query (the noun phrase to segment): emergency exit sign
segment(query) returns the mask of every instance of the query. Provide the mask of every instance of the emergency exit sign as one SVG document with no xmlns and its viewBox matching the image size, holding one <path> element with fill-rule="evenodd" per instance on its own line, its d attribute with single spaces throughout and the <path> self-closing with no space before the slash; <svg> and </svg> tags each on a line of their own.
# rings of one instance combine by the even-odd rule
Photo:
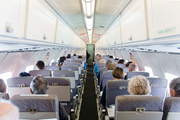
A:
<svg viewBox="0 0 180 120">
<path fill-rule="evenodd" d="M 176 31 L 175 30 L 175 27 L 170 27 L 172 28 L 168 28 L 158 31 L 158 34 L 166 34 L 172 32 Z"/>
</svg>

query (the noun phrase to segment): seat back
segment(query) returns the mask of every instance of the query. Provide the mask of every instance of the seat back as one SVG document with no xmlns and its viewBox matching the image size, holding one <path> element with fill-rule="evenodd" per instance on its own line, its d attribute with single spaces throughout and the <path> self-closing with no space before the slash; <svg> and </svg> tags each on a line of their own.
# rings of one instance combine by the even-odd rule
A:
<svg viewBox="0 0 180 120">
<path fill-rule="evenodd" d="M 70 80 L 71 84 L 71 88 L 75 88 L 75 72 L 74 71 L 64 70 L 60 70 L 56 71 L 53 71 L 53 75 L 51 76 L 61 78 L 66 78 Z"/>
<path fill-rule="evenodd" d="M 81 64 L 82 64 L 82 60 L 71 60 L 71 62 L 77 62 Z"/>
<path fill-rule="evenodd" d="M 38 120 L 39 119 L 57 119 L 59 120 L 59 104 L 58 97 L 56 95 L 52 94 L 50 95 L 46 94 L 32 95 L 34 94 L 29 95 L 25 95 L 21 94 L 23 95 L 16 95 L 11 98 L 11 102 L 16 106 L 18 107 L 20 112 L 19 117 L 20 120 L 23 119 L 23 120 L 34 119 Z"/>
<path fill-rule="evenodd" d="M 3 98 L 1 99 L 9 100 L 10 98 L 8 93 L 0 93 L 0 99 Z"/>
<path fill-rule="evenodd" d="M 55 66 L 59 63 L 56 62 L 52 62 L 52 66 Z"/>
<path fill-rule="evenodd" d="M 164 111 L 163 109 L 164 114 L 163 115 L 163 119 L 161 120 L 178 120 L 180 117 L 180 97 L 168 97 L 165 99 L 164 106 Z"/>
<path fill-rule="evenodd" d="M 125 73 L 129 72 L 129 68 L 127 67 L 123 67 L 123 69 Z"/>
<path fill-rule="evenodd" d="M 75 72 L 75 80 L 79 80 L 79 67 L 77 66 L 67 65 L 63 65 L 61 68 L 61 70 L 71 70 Z"/>
<path fill-rule="evenodd" d="M 144 71 L 135 71 L 131 72 L 127 72 L 127 78 L 131 78 L 135 76 L 141 75 L 145 77 L 149 77 L 149 73 Z"/>
<path fill-rule="evenodd" d="M 163 78 L 147 78 L 149 81 L 151 88 L 151 95 L 154 96 L 158 96 L 162 98 L 163 99 L 165 99 L 166 95 L 167 81 L 167 79 Z"/>
<path fill-rule="evenodd" d="M 105 63 L 99 63 L 98 66 L 98 72 L 99 72 L 101 68 L 105 66 Z"/>
<path fill-rule="evenodd" d="M 70 63 L 66 63 L 66 65 L 77 66 L 79 67 L 79 74 L 81 74 L 82 66 L 83 65 L 77 62 L 72 62 Z"/>
<path fill-rule="evenodd" d="M 116 67 L 120 67 L 124 68 L 125 66 L 125 64 L 116 64 Z"/>
<path fill-rule="evenodd" d="M 131 119 L 138 120 L 161 120 L 163 112 L 162 113 L 163 100 L 162 98 L 155 96 L 137 95 L 132 95 L 134 96 L 128 95 L 126 96 L 117 96 L 115 102 L 115 113 L 116 115 L 115 120 L 133 120 Z"/>
<path fill-rule="evenodd" d="M 115 98 L 120 95 L 129 95 L 128 89 L 126 88 L 128 88 L 128 84 L 129 80 L 109 80 L 111 81 L 107 81 L 106 90 L 106 107 L 108 107 L 113 104 L 114 106 L 115 102 Z"/>
<path fill-rule="evenodd" d="M 29 74 L 32 76 L 51 76 L 51 70 L 33 70 L 29 71 Z"/>
<path fill-rule="evenodd" d="M 107 68 L 106 67 L 102 67 L 101 69 L 100 67 L 100 84 L 102 82 L 103 74 L 103 72 L 107 71 Z"/>
<path fill-rule="evenodd" d="M 70 63 L 70 60 L 64 60 L 64 63 Z"/>
<path fill-rule="evenodd" d="M 10 97 L 10 99 L 13 95 L 22 94 L 31 94 L 30 91 L 30 84 L 33 78 L 32 76 L 27 76 L 29 77 L 14 77 L 7 79 L 8 92 Z"/>
<path fill-rule="evenodd" d="M 53 70 L 51 71 L 59 70 L 59 67 L 57 66 L 45 66 L 45 70 Z"/>
<path fill-rule="evenodd" d="M 47 94 L 56 94 L 58 98 L 58 100 L 63 102 L 64 101 L 70 101 L 70 89 L 71 83 L 70 85 L 70 80 L 65 78 L 51 77 L 46 77 L 44 78 L 48 81 L 49 85 L 49 89 L 47 90 Z"/>
<path fill-rule="evenodd" d="M 112 74 L 112 70 L 110 71 L 111 70 L 103 72 L 102 86 L 102 91 L 106 85 L 108 80 L 113 80 Z"/>
</svg>

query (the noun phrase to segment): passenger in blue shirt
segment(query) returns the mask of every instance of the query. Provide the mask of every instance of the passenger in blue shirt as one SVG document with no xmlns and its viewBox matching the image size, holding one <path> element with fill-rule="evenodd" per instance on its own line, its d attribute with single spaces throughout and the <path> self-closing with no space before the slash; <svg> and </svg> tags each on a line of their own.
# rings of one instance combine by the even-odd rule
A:
<svg viewBox="0 0 180 120">
<path fill-rule="evenodd" d="M 125 74 L 122 68 L 121 67 L 117 67 L 113 70 L 112 75 L 114 80 L 119 80 L 123 79 Z M 103 92 L 101 100 L 101 104 L 105 107 L 106 103 L 106 87 L 105 85 Z"/>
</svg>

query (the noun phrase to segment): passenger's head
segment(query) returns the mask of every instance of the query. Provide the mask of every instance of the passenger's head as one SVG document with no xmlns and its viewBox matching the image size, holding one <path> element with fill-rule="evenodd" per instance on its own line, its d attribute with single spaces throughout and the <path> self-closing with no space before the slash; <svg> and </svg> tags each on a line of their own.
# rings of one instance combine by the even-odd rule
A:
<svg viewBox="0 0 180 120">
<path fill-rule="evenodd" d="M 71 58 L 71 54 L 69 54 L 68 53 L 67 58 Z"/>
<path fill-rule="evenodd" d="M 66 60 L 67 59 L 63 56 L 64 57 L 60 57 L 59 63 L 63 63 L 65 59 Z"/>
<path fill-rule="evenodd" d="M 6 85 L 4 81 L 5 80 L 0 79 L 0 92 L 5 93 L 6 93 Z"/>
<path fill-rule="evenodd" d="M 76 54 L 72 55 L 75 56 L 76 56 Z"/>
<path fill-rule="evenodd" d="M 97 57 L 98 61 L 102 59 L 100 54 L 98 54 Z"/>
<path fill-rule="evenodd" d="M 115 60 L 120 60 L 117 58 L 115 58 Z"/>
<path fill-rule="evenodd" d="M 180 97 L 180 78 L 177 78 L 173 79 L 170 83 L 169 88 L 170 86 L 170 93 L 171 97 Z"/>
<path fill-rule="evenodd" d="M 38 61 L 36 64 L 37 69 L 42 70 L 46 69 L 45 68 L 45 63 L 42 61 Z"/>
<path fill-rule="evenodd" d="M 131 78 L 128 84 L 128 91 L 130 94 L 131 95 L 149 95 L 151 91 L 150 84 L 149 86 L 149 81 L 143 76 L 138 75 L 140 76 L 136 76 L 132 78 Z"/>
<path fill-rule="evenodd" d="M 106 68 L 108 64 L 113 62 L 110 60 L 106 60 L 105 65 Z"/>
<path fill-rule="evenodd" d="M 82 58 L 82 56 L 78 56 L 78 58 Z"/>
<path fill-rule="evenodd" d="M 124 59 L 120 59 L 118 62 L 118 64 L 124 64 L 125 62 L 125 60 Z"/>
<path fill-rule="evenodd" d="M 105 63 L 105 60 L 101 58 L 100 57 L 99 63 Z"/>
<path fill-rule="evenodd" d="M 0 114 L 0 120 L 19 120 L 19 111 L 17 107 L 12 104 L 8 101 L 1 100 L 0 103 L 0 109 L 1 107 Z"/>
<path fill-rule="evenodd" d="M 136 63 L 131 63 L 128 68 L 129 68 L 130 73 L 132 71 L 137 71 L 138 66 L 137 65 Z"/>
<path fill-rule="evenodd" d="M 41 76 L 37 76 L 35 77 L 34 77 L 30 84 L 30 90 L 32 94 L 46 94 L 46 92 L 49 88 L 48 81 L 46 79 Z"/>
<path fill-rule="evenodd" d="M 107 66 L 107 70 L 114 70 L 116 68 L 116 64 L 114 63 L 109 63 Z"/>
<path fill-rule="evenodd" d="M 114 80 L 121 79 L 125 78 L 124 77 L 124 73 L 125 74 L 123 69 L 121 67 L 117 67 L 113 70 L 112 75 Z"/>
<path fill-rule="evenodd" d="M 125 67 L 129 67 L 129 65 L 133 62 L 130 61 L 126 63 Z"/>
<path fill-rule="evenodd" d="M 113 56 L 109 56 L 109 58 L 113 58 Z"/>
</svg>

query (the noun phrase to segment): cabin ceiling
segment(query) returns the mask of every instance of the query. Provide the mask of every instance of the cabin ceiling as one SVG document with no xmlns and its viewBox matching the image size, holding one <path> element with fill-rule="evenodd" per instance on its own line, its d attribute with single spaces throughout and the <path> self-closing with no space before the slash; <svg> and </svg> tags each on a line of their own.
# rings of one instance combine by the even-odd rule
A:
<svg viewBox="0 0 180 120">
<path fill-rule="evenodd" d="M 87 43 L 89 43 L 88 40 L 86 25 L 85 25 L 83 9 L 82 7 L 81 0 L 45 0 L 67 23 L 79 36 L 83 40 Z M 100 39 L 100 38 L 113 22 L 127 5 L 131 0 L 96 0 L 96 4 L 94 18 L 93 37 L 93 43 Z M 86 33 L 86 35 L 83 34 Z"/>
</svg>

